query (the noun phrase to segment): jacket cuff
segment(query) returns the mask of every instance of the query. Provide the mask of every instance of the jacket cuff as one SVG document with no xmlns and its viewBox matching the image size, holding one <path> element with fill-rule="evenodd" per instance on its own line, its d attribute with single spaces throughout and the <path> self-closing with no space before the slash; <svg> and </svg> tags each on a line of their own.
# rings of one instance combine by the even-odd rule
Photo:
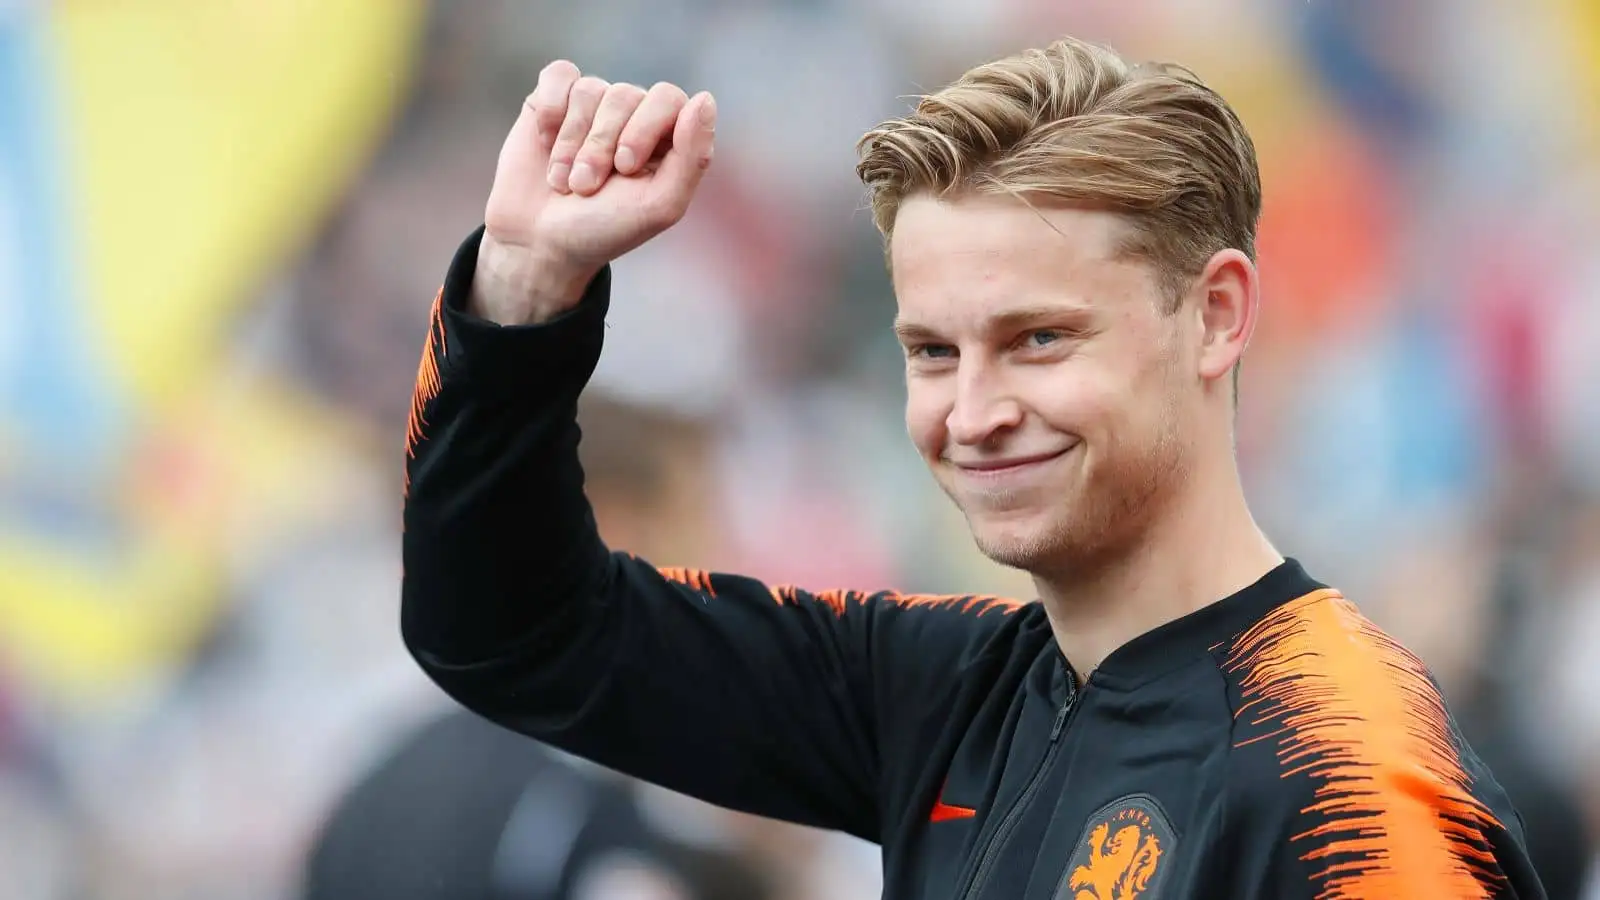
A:
<svg viewBox="0 0 1600 900">
<path fill-rule="evenodd" d="M 590 282 L 577 306 L 545 322 L 526 325 L 503 326 L 466 312 L 484 228 L 480 226 L 464 241 L 452 260 L 440 295 L 440 317 L 445 340 L 441 371 L 446 377 L 457 377 L 488 385 L 521 388 L 531 383 L 547 385 L 575 378 L 585 384 L 599 361 L 610 298 L 611 270 L 609 264 Z"/>
</svg>

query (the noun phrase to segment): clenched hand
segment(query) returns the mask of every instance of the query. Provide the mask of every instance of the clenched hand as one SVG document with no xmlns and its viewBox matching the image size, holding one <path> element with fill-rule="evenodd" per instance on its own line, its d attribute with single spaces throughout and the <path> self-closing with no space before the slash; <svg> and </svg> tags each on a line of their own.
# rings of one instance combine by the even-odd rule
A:
<svg viewBox="0 0 1600 900">
<path fill-rule="evenodd" d="M 485 214 L 486 230 L 480 250 L 470 304 L 472 313 L 501 324 L 525 324 L 546 320 L 576 305 L 589 281 L 608 263 L 648 241 L 682 219 L 713 156 L 716 113 L 714 98 L 705 91 L 691 98 L 675 84 L 659 83 L 649 89 L 584 75 L 569 61 L 556 61 L 545 68 L 503 145 Z"/>
</svg>

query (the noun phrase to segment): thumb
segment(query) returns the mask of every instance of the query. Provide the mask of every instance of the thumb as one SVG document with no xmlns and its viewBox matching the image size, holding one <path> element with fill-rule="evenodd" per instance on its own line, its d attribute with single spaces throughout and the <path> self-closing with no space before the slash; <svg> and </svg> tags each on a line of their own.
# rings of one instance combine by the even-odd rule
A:
<svg viewBox="0 0 1600 900">
<path fill-rule="evenodd" d="M 676 218 L 685 212 L 713 157 L 717 110 L 715 100 L 709 92 L 702 92 L 691 99 L 680 113 L 674 128 L 671 146 L 652 179 L 652 191 L 658 195 L 654 199 L 662 211 L 669 211 Z"/>
<path fill-rule="evenodd" d="M 494 189 L 491 193 L 500 193 L 505 197 L 522 199 L 537 196 L 546 189 L 546 171 L 549 161 L 550 147 L 537 113 L 530 105 L 525 104 L 503 144 L 497 162 Z"/>
</svg>

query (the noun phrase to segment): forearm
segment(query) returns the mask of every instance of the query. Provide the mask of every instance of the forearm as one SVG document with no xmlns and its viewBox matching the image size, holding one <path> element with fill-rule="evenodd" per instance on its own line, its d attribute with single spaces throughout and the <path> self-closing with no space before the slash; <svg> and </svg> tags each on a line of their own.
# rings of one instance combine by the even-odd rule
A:
<svg viewBox="0 0 1600 900">
<path fill-rule="evenodd" d="M 607 298 L 604 274 L 585 303 L 548 325 L 506 329 L 470 317 L 463 309 L 470 294 L 476 255 L 476 239 L 466 242 L 450 268 L 427 350 L 408 447 L 404 548 L 403 630 L 409 647 L 429 664 L 464 665 L 536 639 L 563 621 L 562 611 L 592 598 L 605 571 L 606 555 L 583 493 L 575 412 L 578 398 L 598 356 Z"/>
</svg>

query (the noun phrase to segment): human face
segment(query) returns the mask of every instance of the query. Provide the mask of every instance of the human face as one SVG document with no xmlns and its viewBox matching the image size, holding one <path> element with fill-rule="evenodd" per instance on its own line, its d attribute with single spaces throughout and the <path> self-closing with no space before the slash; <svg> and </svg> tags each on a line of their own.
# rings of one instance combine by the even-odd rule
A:
<svg viewBox="0 0 1600 900">
<path fill-rule="evenodd" d="M 939 484 L 964 513 L 980 550 L 997 562 L 1039 574 L 1079 571 L 1123 552 L 1138 540 L 1183 485 L 1195 452 L 1192 424 L 1201 403 L 1191 331 L 1182 325 L 1203 319 L 1169 312 L 1151 266 L 1115 252 L 1127 225 L 1113 213 L 1061 208 L 1033 209 L 1010 197 L 967 196 L 951 201 L 915 195 L 897 213 L 891 256 L 898 306 L 896 330 L 907 356 L 907 431 Z"/>
</svg>

